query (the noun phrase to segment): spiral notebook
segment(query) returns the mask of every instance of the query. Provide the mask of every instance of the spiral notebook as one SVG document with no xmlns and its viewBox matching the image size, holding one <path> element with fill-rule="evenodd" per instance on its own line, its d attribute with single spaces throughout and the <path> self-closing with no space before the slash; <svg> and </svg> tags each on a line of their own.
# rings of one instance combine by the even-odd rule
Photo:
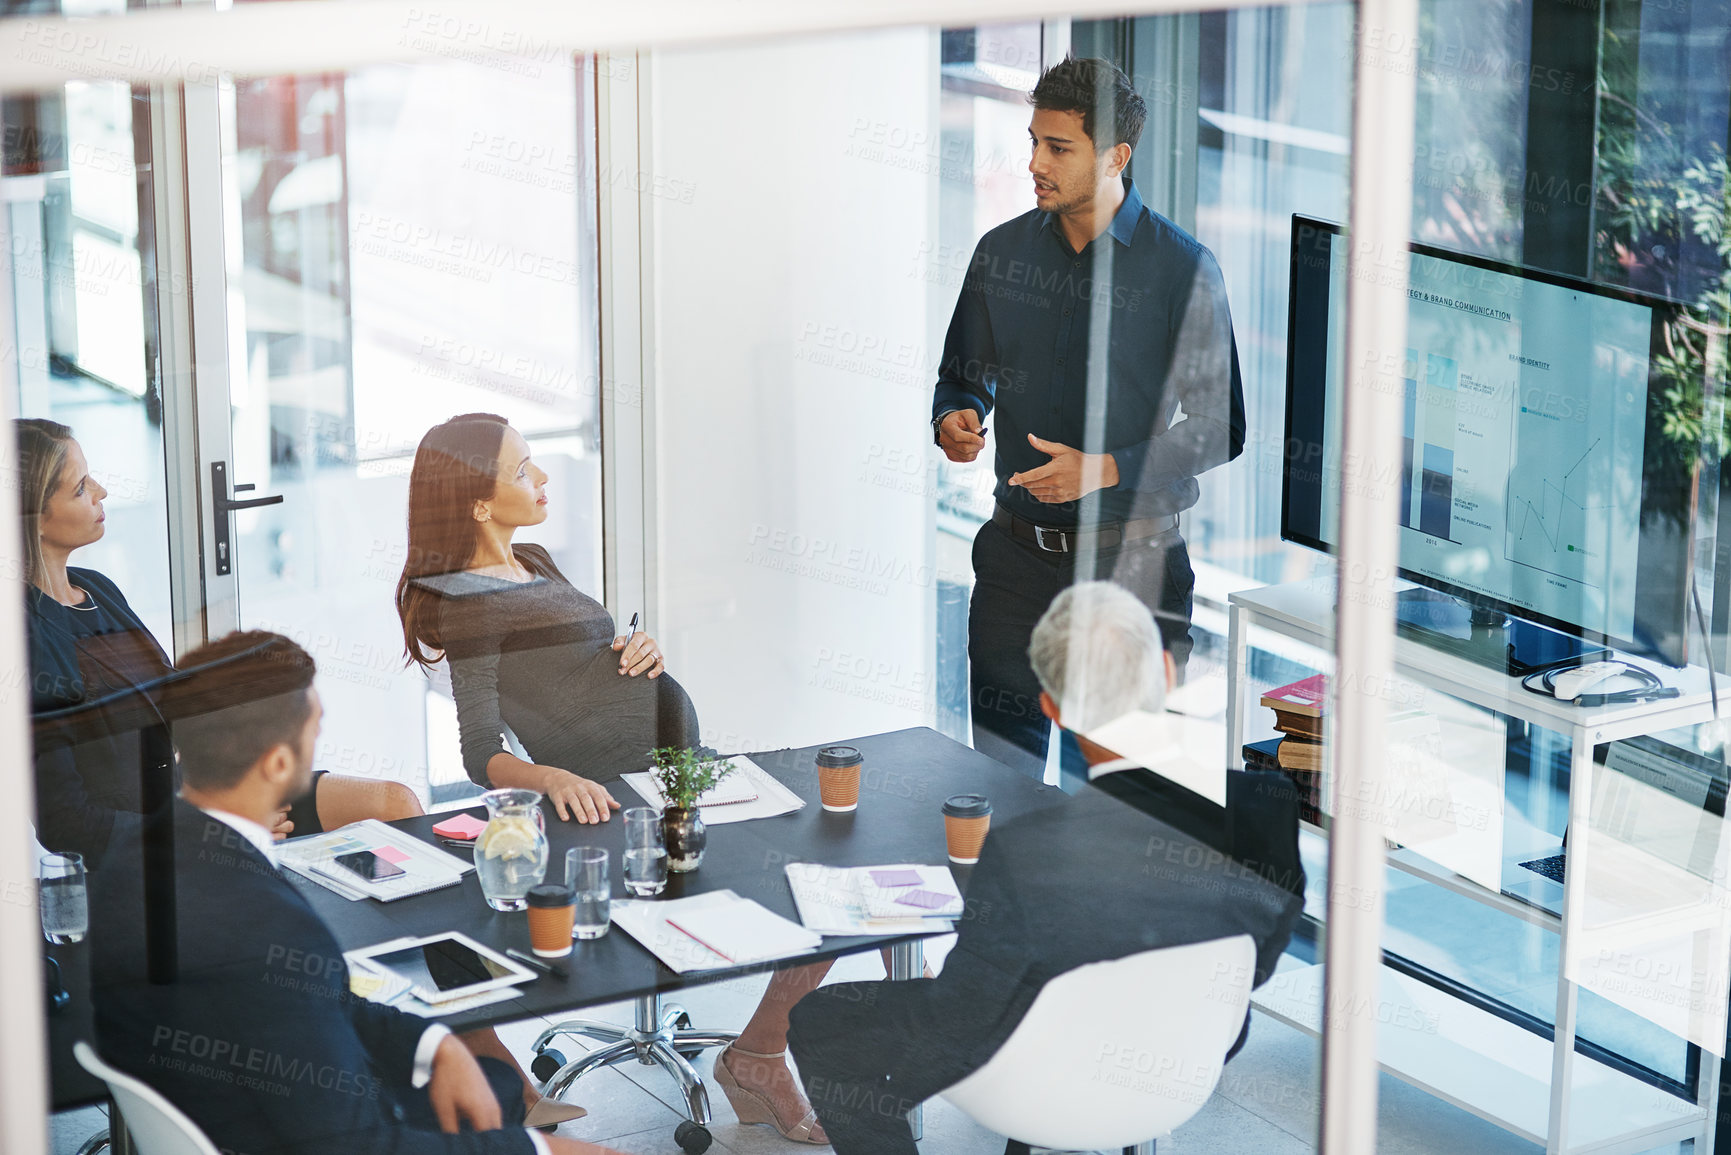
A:
<svg viewBox="0 0 1731 1155">
<path fill-rule="evenodd" d="M 742 898 L 728 889 L 680 899 L 659 901 L 615 900 L 612 910 L 613 921 L 676 973 L 723 968 L 808 953 L 821 946 L 821 936 L 777 915 L 752 900 Z"/>
</svg>

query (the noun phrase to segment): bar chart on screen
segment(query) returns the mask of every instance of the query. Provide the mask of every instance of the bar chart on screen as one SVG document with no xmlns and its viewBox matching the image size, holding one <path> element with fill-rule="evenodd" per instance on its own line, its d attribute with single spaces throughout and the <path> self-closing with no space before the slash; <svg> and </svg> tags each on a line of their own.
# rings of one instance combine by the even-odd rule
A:
<svg viewBox="0 0 1731 1155">
<path fill-rule="evenodd" d="M 1431 536 L 1452 541 L 1455 470 L 1455 435 L 1459 417 L 1457 399 L 1458 364 L 1453 358 L 1433 353 L 1422 355 L 1409 349 L 1403 362 L 1406 403 L 1404 421 L 1402 512 L 1401 524 Z"/>
</svg>

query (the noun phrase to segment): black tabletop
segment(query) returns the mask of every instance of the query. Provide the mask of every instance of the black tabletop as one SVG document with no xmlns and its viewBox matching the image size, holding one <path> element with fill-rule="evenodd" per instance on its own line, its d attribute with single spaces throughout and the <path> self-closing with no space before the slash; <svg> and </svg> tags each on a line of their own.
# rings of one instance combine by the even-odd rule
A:
<svg viewBox="0 0 1731 1155">
<path fill-rule="evenodd" d="M 992 801 L 994 823 L 1064 801 L 1064 795 L 927 728 L 912 729 L 848 740 L 864 754 L 859 809 L 845 814 L 826 812 L 819 803 L 814 747 L 751 754 L 755 761 L 808 803 L 794 814 L 709 827 L 707 855 L 697 872 L 670 875 L 666 900 L 727 888 L 797 922 L 798 916 L 783 868 L 792 861 L 858 867 L 897 862 L 947 864 L 941 803 L 953 793 L 982 793 Z M 681 975 L 674 973 L 617 926 L 600 939 L 574 943 L 566 980 L 543 977 L 524 986 L 521 997 L 439 1020 L 460 1031 L 727 979 L 769 968 L 766 964 Z M 497 913 L 486 906 L 472 871 L 461 885 L 389 903 L 349 901 L 297 875 L 290 875 L 346 950 L 404 936 L 458 931 L 496 949 L 529 949 L 526 913 Z M 102 1086 L 79 1069 L 70 1054 L 73 1040 L 91 1037 L 87 964 L 82 946 L 52 950 L 62 960 L 74 1005 L 49 1020 L 55 1110 L 103 1098 Z M 626 898 L 622 883 L 623 821 L 588 826 L 561 821 L 548 808 L 547 827 L 553 862 L 562 863 L 566 848 L 589 844 L 609 850 L 614 898 Z M 775 965 L 798 966 L 920 936 L 826 937 L 820 950 Z M 394 824 L 431 841 L 431 825 L 451 817 L 447 813 Z M 623 806 L 643 804 L 629 785 L 619 781 L 610 787 Z M 968 867 L 952 867 L 959 886 L 967 887 Z"/>
</svg>

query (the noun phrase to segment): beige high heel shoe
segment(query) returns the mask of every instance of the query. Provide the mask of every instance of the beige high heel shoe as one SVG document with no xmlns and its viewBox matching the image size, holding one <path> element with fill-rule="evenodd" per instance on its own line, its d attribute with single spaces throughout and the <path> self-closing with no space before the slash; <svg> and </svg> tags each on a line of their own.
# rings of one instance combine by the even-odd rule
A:
<svg viewBox="0 0 1731 1155">
<path fill-rule="evenodd" d="M 551 1132 L 561 1123 L 585 1117 L 587 1113 L 585 1108 L 545 1096 L 537 1100 L 535 1104 L 527 1111 L 524 1123 L 525 1127 Z"/>
<path fill-rule="evenodd" d="M 774 1127 L 783 1137 L 796 1142 L 827 1146 L 828 1139 L 817 1119 L 815 1111 L 808 1105 L 803 1116 L 797 1123 L 790 1125 L 783 1121 L 770 1098 L 761 1092 L 741 1085 L 727 1064 L 726 1057 L 729 1050 L 754 1060 L 780 1062 L 786 1054 L 785 1050 L 771 1054 L 762 1054 L 751 1052 L 732 1044 L 717 1055 L 714 1065 L 714 1078 L 725 1094 L 741 1123 L 765 1123 Z"/>
</svg>

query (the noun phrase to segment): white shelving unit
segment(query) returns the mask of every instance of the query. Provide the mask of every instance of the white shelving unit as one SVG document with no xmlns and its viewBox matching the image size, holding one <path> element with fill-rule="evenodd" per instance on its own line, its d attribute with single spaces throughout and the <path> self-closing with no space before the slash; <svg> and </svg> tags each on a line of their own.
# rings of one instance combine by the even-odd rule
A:
<svg viewBox="0 0 1731 1155">
<path fill-rule="evenodd" d="M 1385 1071 L 1546 1148 L 1547 1155 L 1625 1155 L 1690 1138 L 1701 1153 L 1712 1150 L 1720 1059 L 1703 1049 L 1696 1102 L 1688 1102 L 1575 1052 L 1577 989 L 1559 962 L 1554 1039 L 1549 1042 L 1517 1025 L 1384 966 L 1382 1005 L 1389 1010 L 1379 1035 L 1379 1061 Z M 1652 702 L 1585 708 L 1525 691 L 1515 678 L 1401 636 L 1396 642 L 1396 675 L 1484 709 L 1554 731 L 1570 740 L 1569 852 L 1566 858 L 1561 917 L 1470 881 L 1408 850 L 1391 851 L 1390 865 L 1561 935 L 1560 961 L 1568 958 L 1585 925 L 1586 889 L 1576 870 L 1588 851 L 1594 745 L 1710 721 L 1713 714 L 1706 669 L 1692 666 L 1665 675 L 1680 695 Z M 1333 579 L 1324 578 L 1235 592 L 1229 596 L 1226 723 L 1228 765 L 1241 768 L 1247 711 L 1249 637 L 1260 629 L 1332 654 L 1336 592 Z M 1322 967 L 1284 971 L 1255 993 L 1253 1006 L 1300 1029 L 1321 1032 Z M 1411 1029 L 1418 1021 L 1436 1024 L 1436 1031 Z"/>
<path fill-rule="evenodd" d="M 1383 1071 L 1539 1145 L 1547 1145 L 1553 1045 L 1537 1034 L 1384 966 L 1378 1008 L 1378 1059 Z M 1576 1055 L 1569 1109 L 1569 1151 L 1612 1155 L 1645 1151 L 1659 1145 L 1695 1138 L 1699 1146 L 1703 1123 L 1701 1108 L 1588 1057 Z M 1315 965 L 1282 972 L 1256 991 L 1251 1002 L 1261 1012 L 1313 1035 L 1320 1033 L 1323 998 L 1323 966 Z"/>
</svg>

